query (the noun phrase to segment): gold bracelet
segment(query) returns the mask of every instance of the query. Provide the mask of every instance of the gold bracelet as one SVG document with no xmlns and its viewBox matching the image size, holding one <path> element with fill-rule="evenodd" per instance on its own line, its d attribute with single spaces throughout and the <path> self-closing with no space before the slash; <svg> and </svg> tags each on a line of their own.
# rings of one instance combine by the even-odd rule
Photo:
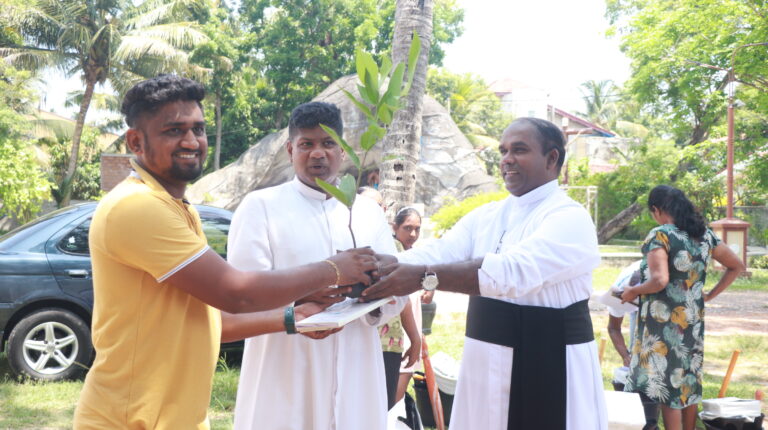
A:
<svg viewBox="0 0 768 430">
<path fill-rule="evenodd" d="M 336 280 L 335 285 L 337 285 L 338 286 L 341 280 L 341 275 L 340 270 L 336 263 L 328 259 L 322 261 L 325 263 L 328 263 L 334 270 L 336 274 Z"/>
</svg>

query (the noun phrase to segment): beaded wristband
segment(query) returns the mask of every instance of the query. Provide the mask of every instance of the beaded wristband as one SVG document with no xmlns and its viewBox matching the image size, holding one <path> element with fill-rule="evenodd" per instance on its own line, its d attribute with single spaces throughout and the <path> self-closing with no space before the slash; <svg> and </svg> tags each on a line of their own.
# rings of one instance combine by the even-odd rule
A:
<svg viewBox="0 0 768 430">
<path fill-rule="evenodd" d="M 339 285 L 341 279 L 341 275 L 339 267 L 332 261 L 328 259 L 324 260 L 323 261 L 323 262 L 328 263 L 334 270 L 336 274 L 336 281 L 334 285 Z"/>
<path fill-rule="evenodd" d="M 296 334 L 297 332 L 295 324 L 294 307 L 292 306 L 287 306 L 284 311 L 284 324 L 287 334 Z"/>
</svg>

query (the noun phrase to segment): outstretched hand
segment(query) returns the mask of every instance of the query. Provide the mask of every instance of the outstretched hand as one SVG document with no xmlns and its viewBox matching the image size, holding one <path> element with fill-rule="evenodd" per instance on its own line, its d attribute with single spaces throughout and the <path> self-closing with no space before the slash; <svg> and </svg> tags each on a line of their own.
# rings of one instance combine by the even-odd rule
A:
<svg viewBox="0 0 768 430">
<path fill-rule="evenodd" d="M 386 254 L 380 254 L 376 253 L 375 257 L 377 260 L 377 265 L 376 269 L 369 273 L 374 283 L 378 281 L 382 275 L 381 268 L 385 267 L 392 264 L 396 264 L 398 262 L 396 258 L 392 255 Z"/>
<path fill-rule="evenodd" d="M 336 264 L 339 270 L 338 277 L 338 281 L 339 285 L 350 285 L 358 283 L 362 283 L 369 286 L 372 280 L 366 272 L 377 269 L 378 263 L 371 248 L 367 247 L 365 248 L 356 248 L 340 252 L 328 259 Z"/>
<path fill-rule="evenodd" d="M 406 296 L 422 288 L 421 283 L 425 270 L 424 266 L 397 263 L 385 266 L 380 269 L 380 279 L 362 293 L 363 298 L 368 301 L 385 297 L 396 296 Z"/>
<path fill-rule="evenodd" d="M 343 301 L 347 298 L 342 295 L 351 292 L 352 288 L 350 287 L 341 287 L 329 286 L 318 291 L 295 302 L 298 305 L 311 302 L 328 305 L 329 305 Z"/>
<path fill-rule="evenodd" d="M 295 321 L 298 322 L 322 311 L 332 304 L 331 302 L 327 303 L 309 302 L 299 304 L 294 307 L 294 311 Z M 322 339 L 342 330 L 343 326 L 339 328 L 329 330 L 306 332 L 302 332 L 301 334 L 313 339 Z"/>
</svg>

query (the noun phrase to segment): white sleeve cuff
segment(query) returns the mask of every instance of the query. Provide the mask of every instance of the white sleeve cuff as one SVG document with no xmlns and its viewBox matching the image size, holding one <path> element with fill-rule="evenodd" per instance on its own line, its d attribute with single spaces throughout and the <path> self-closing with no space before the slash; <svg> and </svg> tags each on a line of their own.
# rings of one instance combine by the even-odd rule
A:
<svg viewBox="0 0 768 430">
<path fill-rule="evenodd" d="M 500 254 L 487 253 L 484 257 L 481 267 L 478 270 L 478 280 L 480 295 L 490 297 L 497 297 L 503 295 L 499 290 L 497 284 L 492 275 L 493 274 L 504 273 L 503 263 L 503 259 Z"/>
<path fill-rule="evenodd" d="M 181 263 L 177 266 L 162 276 L 156 279 L 158 283 L 163 282 L 176 273 L 203 255 L 210 247 L 207 245 L 197 253 Z"/>
</svg>

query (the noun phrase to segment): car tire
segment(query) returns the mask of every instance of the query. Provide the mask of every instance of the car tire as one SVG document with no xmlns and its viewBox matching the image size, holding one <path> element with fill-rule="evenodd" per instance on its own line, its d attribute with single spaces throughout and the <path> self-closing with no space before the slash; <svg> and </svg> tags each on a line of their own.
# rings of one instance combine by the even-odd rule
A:
<svg viewBox="0 0 768 430">
<path fill-rule="evenodd" d="M 80 317 L 69 311 L 61 309 L 42 309 L 26 316 L 14 327 L 8 339 L 7 356 L 10 368 L 18 376 L 37 380 L 54 381 L 76 379 L 82 376 L 90 365 L 93 354 L 90 328 Z"/>
</svg>

